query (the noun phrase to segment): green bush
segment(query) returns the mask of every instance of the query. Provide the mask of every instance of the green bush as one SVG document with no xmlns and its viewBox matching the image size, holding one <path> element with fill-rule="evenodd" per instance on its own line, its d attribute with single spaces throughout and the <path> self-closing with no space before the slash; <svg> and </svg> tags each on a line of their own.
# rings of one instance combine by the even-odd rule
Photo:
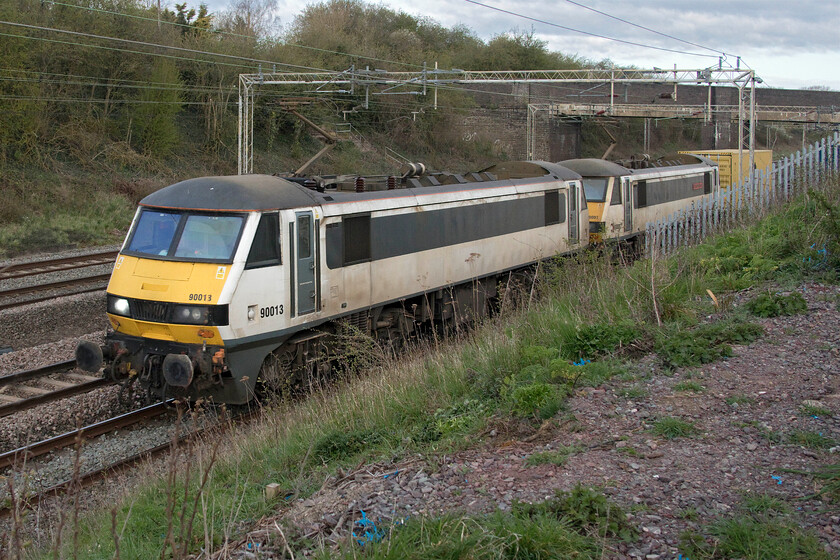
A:
<svg viewBox="0 0 840 560">
<path fill-rule="evenodd" d="M 840 500 L 840 462 L 820 467 L 817 471 L 810 473 L 819 484 L 819 489 L 816 493 L 817 496 L 826 496 L 830 499 L 835 501 Z"/>
<path fill-rule="evenodd" d="M 490 406 L 485 402 L 473 399 L 466 399 L 450 406 L 444 409 L 438 409 L 434 415 L 434 423 L 437 430 L 443 437 L 454 433 L 463 433 L 467 431 L 489 413 Z"/>
<path fill-rule="evenodd" d="M 721 358 L 731 356 L 732 350 L 729 344 L 748 344 L 757 339 L 763 332 L 763 327 L 757 324 L 731 320 L 702 325 L 690 330 L 676 330 L 669 333 L 663 332 L 656 344 L 655 348 L 665 366 L 670 368 L 695 366 L 713 362 Z"/>
<path fill-rule="evenodd" d="M 536 345 L 530 345 L 522 348 L 520 355 L 522 365 L 524 367 L 532 365 L 545 365 L 553 358 L 557 357 L 559 353 L 556 349 L 548 348 L 544 346 Z"/>
<path fill-rule="evenodd" d="M 828 449 L 836 445 L 835 441 L 831 438 L 824 436 L 820 433 L 802 430 L 794 430 L 789 433 L 787 438 L 790 443 L 814 449 Z"/>
<path fill-rule="evenodd" d="M 593 359 L 614 352 L 618 347 L 627 345 L 643 336 L 640 328 L 630 323 L 622 322 L 620 323 L 601 323 L 580 327 L 575 332 L 574 338 L 563 347 L 565 356 L 571 359 Z"/>
<path fill-rule="evenodd" d="M 312 457 L 320 462 L 326 463 L 335 460 L 342 460 L 353 456 L 365 450 L 370 446 L 383 441 L 383 436 L 380 432 L 373 430 L 353 430 L 349 432 L 334 430 L 323 435 L 316 440 L 312 449 Z"/>
<path fill-rule="evenodd" d="M 341 544 L 337 554 L 328 548 L 315 557 L 324 559 L 333 558 L 383 560 L 399 560 L 460 559 L 479 560 L 573 558 L 577 560 L 599 560 L 604 558 L 606 543 L 594 535 L 580 533 L 569 527 L 565 520 L 549 515 L 537 515 L 530 517 L 512 512 L 498 512 L 489 515 L 467 517 L 451 514 L 435 518 L 412 516 L 389 531 L 388 538 L 379 543 L 371 542 L 360 548 L 355 540 Z"/>
<path fill-rule="evenodd" d="M 534 417 L 546 419 L 542 417 L 553 409 L 555 414 L 559 408 L 559 404 L 561 397 L 559 389 L 556 387 L 546 383 L 535 383 L 532 384 L 520 386 L 513 390 L 510 395 L 509 400 L 512 410 L 518 415 L 524 417 Z"/>
<path fill-rule="evenodd" d="M 746 304 L 746 308 L 753 314 L 757 316 L 767 318 L 772 317 L 793 315 L 807 311 L 807 305 L 803 296 L 799 292 L 794 292 L 789 295 L 771 294 L 761 294 Z"/>
</svg>

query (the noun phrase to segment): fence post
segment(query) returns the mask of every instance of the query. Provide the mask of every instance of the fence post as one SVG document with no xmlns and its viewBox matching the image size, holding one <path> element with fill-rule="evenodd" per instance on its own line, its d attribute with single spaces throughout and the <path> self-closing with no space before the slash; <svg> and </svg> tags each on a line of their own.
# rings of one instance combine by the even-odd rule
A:
<svg viewBox="0 0 840 560">
<path fill-rule="evenodd" d="M 818 181 L 822 179 L 825 174 L 826 168 L 827 153 L 826 148 L 826 139 L 822 138 L 820 141 L 819 156 L 819 162 Z"/>
<path fill-rule="evenodd" d="M 789 156 L 783 159 L 783 170 L 784 200 L 788 201 L 790 197 L 789 194 L 789 177 L 791 161 L 791 157 Z"/>
<path fill-rule="evenodd" d="M 676 247 L 676 237 L 677 233 L 676 220 L 676 214 L 672 214 L 670 218 L 670 224 L 669 222 L 670 232 L 670 238 L 668 250 L 669 253 L 674 251 Z"/>
<path fill-rule="evenodd" d="M 766 205 L 766 194 L 764 190 L 765 187 L 764 182 L 764 170 L 755 170 L 757 187 L 758 195 L 758 208 L 762 214 Z"/>
<path fill-rule="evenodd" d="M 692 202 L 690 213 L 691 213 L 691 228 L 692 232 L 691 234 L 692 244 L 696 244 L 699 237 L 698 220 L 699 222 L 699 205 L 694 202 Z"/>
<path fill-rule="evenodd" d="M 731 187 L 727 190 L 725 198 L 727 202 L 726 208 L 724 210 L 725 214 L 724 215 L 725 223 L 727 228 L 730 228 L 734 222 L 734 206 L 735 202 L 733 196 L 734 191 Z"/>
<path fill-rule="evenodd" d="M 662 252 L 661 246 L 662 242 L 663 232 L 663 227 L 664 223 L 660 218 L 657 222 L 655 236 L 656 236 L 654 240 L 655 242 L 651 250 L 656 251 L 661 254 Z"/>
<path fill-rule="evenodd" d="M 710 234 L 715 233 L 717 229 L 716 227 L 717 217 L 719 213 L 720 209 L 721 202 L 721 193 L 719 190 L 715 195 L 713 202 L 712 208 L 710 214 L 710 225 L 714 228 L 710 230 Z"/>
<path fill-rule="evenodd" d="M 770 187 L 769 176 L 767 170 L 763 168 L 760 172 L 761 181 L 760 179 L 760 189 L 761 187 L 765 211 L 770 208 Z"/>
</svg>

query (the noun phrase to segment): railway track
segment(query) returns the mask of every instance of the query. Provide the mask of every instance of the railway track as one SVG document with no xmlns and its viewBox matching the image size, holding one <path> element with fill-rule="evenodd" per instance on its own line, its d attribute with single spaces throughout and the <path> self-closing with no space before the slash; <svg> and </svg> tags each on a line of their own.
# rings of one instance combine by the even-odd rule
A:
<svg viewBox="0 0 840 560">
<path fill-rule="evenodd" d="M 170 410 L 171 401 L 158 403 L 100 422 L 50 438 L 31 445 L 25 446 L 0 454 L 0 469 L 2 469 L 63 448 L 85 439 L 92 438 L 134 425 L 149 419 L 158 417 Z"/>
<path fill-rule="evenodd" d="M 97 437 L 159 417 L 173 410 L 171 400 L 154 404 L 138 410 L 45 440 L 0 455 L 0 469 L 11 467 L 45 454 Z M 173 443 L 181 444 L 186 443 L 213 429 L 225 430 L 229 425 L 224 421 L 186 432 L 177 437 L 126 457 L 120 458 L 104 466 L 80 474 L 72 479 L 62 481 L 18 499 L 18 509 L 37 507 L 38 503 L 49 496 L 58 495 L 70 489 L 76 491 L 108 476 L 130 468 L 139 462 L 160 454 L 172 449 Z M 258 415 L 259 411 L 252 411 L 236 416 L 236 422 L 246 422 Z M 0 518 L 14 513 L 9 505 L 1 505 L 0 510 Z"/>
<path fill-rule="evenodd" d="M 119 251 L 104 251 L 81 256 L 65 257 L 41 261 L 12 264 L 0 267 L 0 284 L 12 280 L 18 285 L 0 290 L 0 310 L 6 309 L 43 301 L 57 297 L 99 291 L 106 288 L 110 273 L 89 274 L 71 279 L 56 280 L 49 275 L 56 272 L 82 270 L 88 268 L 112 265 Z"/>
<path fill-rule="evenodd" d="M 75 360 L 69 360 L 42 367 L 18 372 L 0 377 L 0 418 L 47 403 L 90 391 L 112 383 L 109 379 L 72 372 L 76 367 Z"/>
<path fill-rule="evenodd" d="M 0 267 L 0 280 L 4 280 L 61 271 L 113 263 L 119 251 L 105 251 L 82 256 L 66 257 L 48 260 L 13 264 Z"/>
<path fill-rule="evenodd" d="M 87 440 L 120 430 L 162 416 L 171 410 L 172 401 L 158 403 L 100 422 L 4 453 L 0 457 L 0 469 L 22 465 L 34 458 L 56 451 L 75 444 L 82 444 Z M 109 474 L 131 466 L 142 460 L 166 450 L 171 447 L 171 441 L 125 458 L 119 459 L 103 467 L 83 473 L 71 480 L 67 480 L 25 496 L 18 496 L 17 510 L 34 507 L 41 500 L 49 496 L 59 494 L 71 487 L 78 489 L 87 486 Z M 0 516 L 7 516 L 14 513 L 10 505 L 3 504 L 0 508 Z M 181 441 L 194 437 L 197 432 L 190 432 L 177 439 Z"/>
</svg>

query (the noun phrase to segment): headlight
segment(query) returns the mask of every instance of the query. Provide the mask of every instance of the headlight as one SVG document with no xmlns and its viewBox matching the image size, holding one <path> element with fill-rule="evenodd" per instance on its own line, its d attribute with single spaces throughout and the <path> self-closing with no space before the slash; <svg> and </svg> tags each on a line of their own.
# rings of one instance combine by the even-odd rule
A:
<svg viewBox="0 0 840 560">
<path fill-rule="evenodd" d="M 107 299 L 107 308 L 109 313 L 126 317 L 130 317 L 130 307 L 128 299 L 109 295 Z"/>
<path fill-rule="evenodd" d="M 208 324 L 209 308 L 206 306 L 176 306 L 173 315 L 173 323 L 190 324 Z"/>
</svg>

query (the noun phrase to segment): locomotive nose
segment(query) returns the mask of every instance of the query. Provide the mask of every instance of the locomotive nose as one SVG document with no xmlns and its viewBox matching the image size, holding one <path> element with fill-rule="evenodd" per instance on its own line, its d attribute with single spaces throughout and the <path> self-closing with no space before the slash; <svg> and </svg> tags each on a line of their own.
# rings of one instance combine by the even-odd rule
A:
<svg viewBox="0 0 840 560">
<path fill-rule="evenodd" d="M 188 387 L 192 381 L 194 370 L 192 361 L 187 355 L 181 354 L 167 354 L 162 365 L 162 370 L 165 380 L 170 386 L 183 387 Z"/>
</svg>

